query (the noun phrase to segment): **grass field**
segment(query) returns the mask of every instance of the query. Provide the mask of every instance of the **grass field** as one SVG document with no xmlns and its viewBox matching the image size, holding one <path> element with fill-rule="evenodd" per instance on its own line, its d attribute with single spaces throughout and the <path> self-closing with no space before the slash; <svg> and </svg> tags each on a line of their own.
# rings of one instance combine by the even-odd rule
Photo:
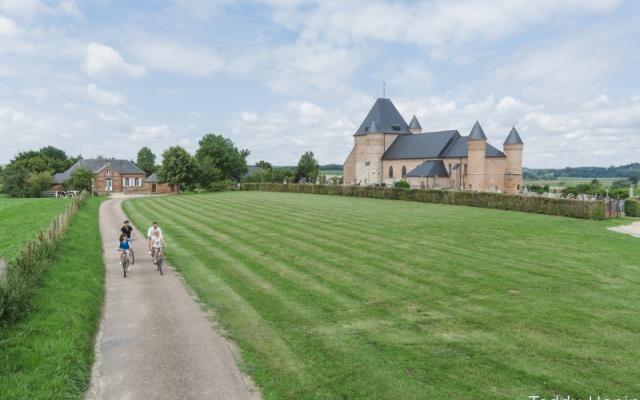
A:
<svg viewBox="0 0 640 400">
<path fill-rule="evenodd" d="M 10 259 L 23 249 L 28 241 L 35 239 L 37 232 L 49 226 L 53 221 L 54 217 L 60 213 L 69 203 L 71 199 L 17 199 L 5 197 L 0 197 L 0 220 L 2 224 L 2 229 L 0 229 L 0 258 Z"/>
<path fill-rule="evenodd" d="M 138 226 L 148 226 L 152 219 L 160 221 L 168 243 L 167 254 L 203 302 L 214 310 L 223 328 L 239 346 L 248 371 L 268 399 L 527 399 L 529 395 L 631 396 L 640 394 L 640 315 L 640 247 L 637 239 L 605 230 L 615 222 L 590 221 L 485 209 L 397 201 L 300 194 L 256 192 L 229 192 L 216 194 L 135 199 L 125 202 L 125 209 Z"/>
<path fill-rule="evenodd" d="M 60 245 L 57 258 L 52 264 L 34 298 L 29 313 L 18 323 L 0 330 L 0 399 L 81 399 L 88 385 L 93 359 L 93 343 L 99 320 L 104 290 L 104 267 L 102 261 L 102 249 L 98 227 L 98 209 L 100 201 L 92 197 L 80 210 L 71 223 Z"/>
</svg>

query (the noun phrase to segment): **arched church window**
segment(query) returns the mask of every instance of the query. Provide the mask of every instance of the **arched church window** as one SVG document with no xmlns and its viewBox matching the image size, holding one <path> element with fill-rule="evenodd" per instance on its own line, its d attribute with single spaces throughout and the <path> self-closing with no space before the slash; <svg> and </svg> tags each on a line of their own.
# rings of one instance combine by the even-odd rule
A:
<svg viewBox="0 0 640 400">
<path fill-rule="evenodd" d="M 407 172 L 406 173 L 406 168 L 404 165 L 402 168 L 402 178 L 406 178 Z"/>
<path fill-rule="evenodd" d="M 392 178 L 393 178 L 393 168 L 391 165 L 389 168 L 389 174 L 388 172 L 389 176 L 387 177 Z"/>
</svg>

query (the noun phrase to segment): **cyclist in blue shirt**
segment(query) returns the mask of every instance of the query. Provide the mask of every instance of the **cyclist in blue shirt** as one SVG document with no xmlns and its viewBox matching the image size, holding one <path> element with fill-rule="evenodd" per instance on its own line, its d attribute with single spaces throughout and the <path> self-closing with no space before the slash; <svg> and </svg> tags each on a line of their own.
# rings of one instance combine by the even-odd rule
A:
<svg viewBox="0 0 640 400">
<path fill-rule="evenodd" d="M 130 245 L 129 239 L 127 238 L 126 234 L 121 234 L 119 238 L 119 246 L 117 250 L 119 252 L 123 251 L 125 252 L 129 252 L 131 248 Z"/>
</svg>

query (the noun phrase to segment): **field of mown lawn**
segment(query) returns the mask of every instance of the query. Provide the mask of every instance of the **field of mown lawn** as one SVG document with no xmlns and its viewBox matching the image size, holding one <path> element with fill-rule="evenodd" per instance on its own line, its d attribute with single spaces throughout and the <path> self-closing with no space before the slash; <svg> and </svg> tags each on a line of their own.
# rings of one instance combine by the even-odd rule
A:
<svg viewBox="0 0 640 400">
<path fill-rule="evenodd" d="M 51 263 L 33 297 L 27 314 L 16 323 L 0 329 L 0 400 L 42 399 L 82 399 L 88 386 L 94 354 L 94 339 L 98 326 L 104 292 L 104 266 L 102 260 L 102 247 L 98 225 L 99 198 L 90 198 L 80 209 L 71 222 L 57 250 L 55 259 Z"/>
<path fill-rule="evenodd" d="M 225 331 L 240 347 L 247 372 L 251 374 L 267 399 L 526 399 L 528 395 L 640 396 L 640 240 L 605 230 L 616 222 L 589 221 L 495 210 L 398 201 L 301 194 L 257 192 L 228 192 L 216 194 L 145 198 L 126 201 L 125 209 L 138 227 L 147 227 L 152 220 L 159 220 L 168 242 L 167 255 L 202 301 L 212 308 Z"/>
<path fill-rule="evenodd" d="M 59 199 L 51 198 L 19 199 L 4 197 L 0 197 L 0 223 L 2 226 L 0 229 L 0 258 L 9 259 L 14 257 L 26 246 L 27 242 L 36 238 L 37 232 L 43 230 L 51 225 L 54 219 L 69 204 L 70 199 L 63 198 Z"/>
</svg>

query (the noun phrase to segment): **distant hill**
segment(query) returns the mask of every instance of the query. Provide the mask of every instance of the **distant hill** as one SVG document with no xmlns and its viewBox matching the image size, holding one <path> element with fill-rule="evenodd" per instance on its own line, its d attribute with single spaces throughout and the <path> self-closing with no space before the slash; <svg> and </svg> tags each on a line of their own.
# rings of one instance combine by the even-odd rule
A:
<svg viewBox="0 0 640 400">
<path fill-rule="evenodd" d="M 640 163 L 632 163 L 627 165 L 603 167 L 568 167 L 561 169 L 539 169 L 523 168 L 524 179 L 554 179 L 566 177 L 587 178 L 611 178 L 636 176 L 640 177 Z"/>
</svg>

